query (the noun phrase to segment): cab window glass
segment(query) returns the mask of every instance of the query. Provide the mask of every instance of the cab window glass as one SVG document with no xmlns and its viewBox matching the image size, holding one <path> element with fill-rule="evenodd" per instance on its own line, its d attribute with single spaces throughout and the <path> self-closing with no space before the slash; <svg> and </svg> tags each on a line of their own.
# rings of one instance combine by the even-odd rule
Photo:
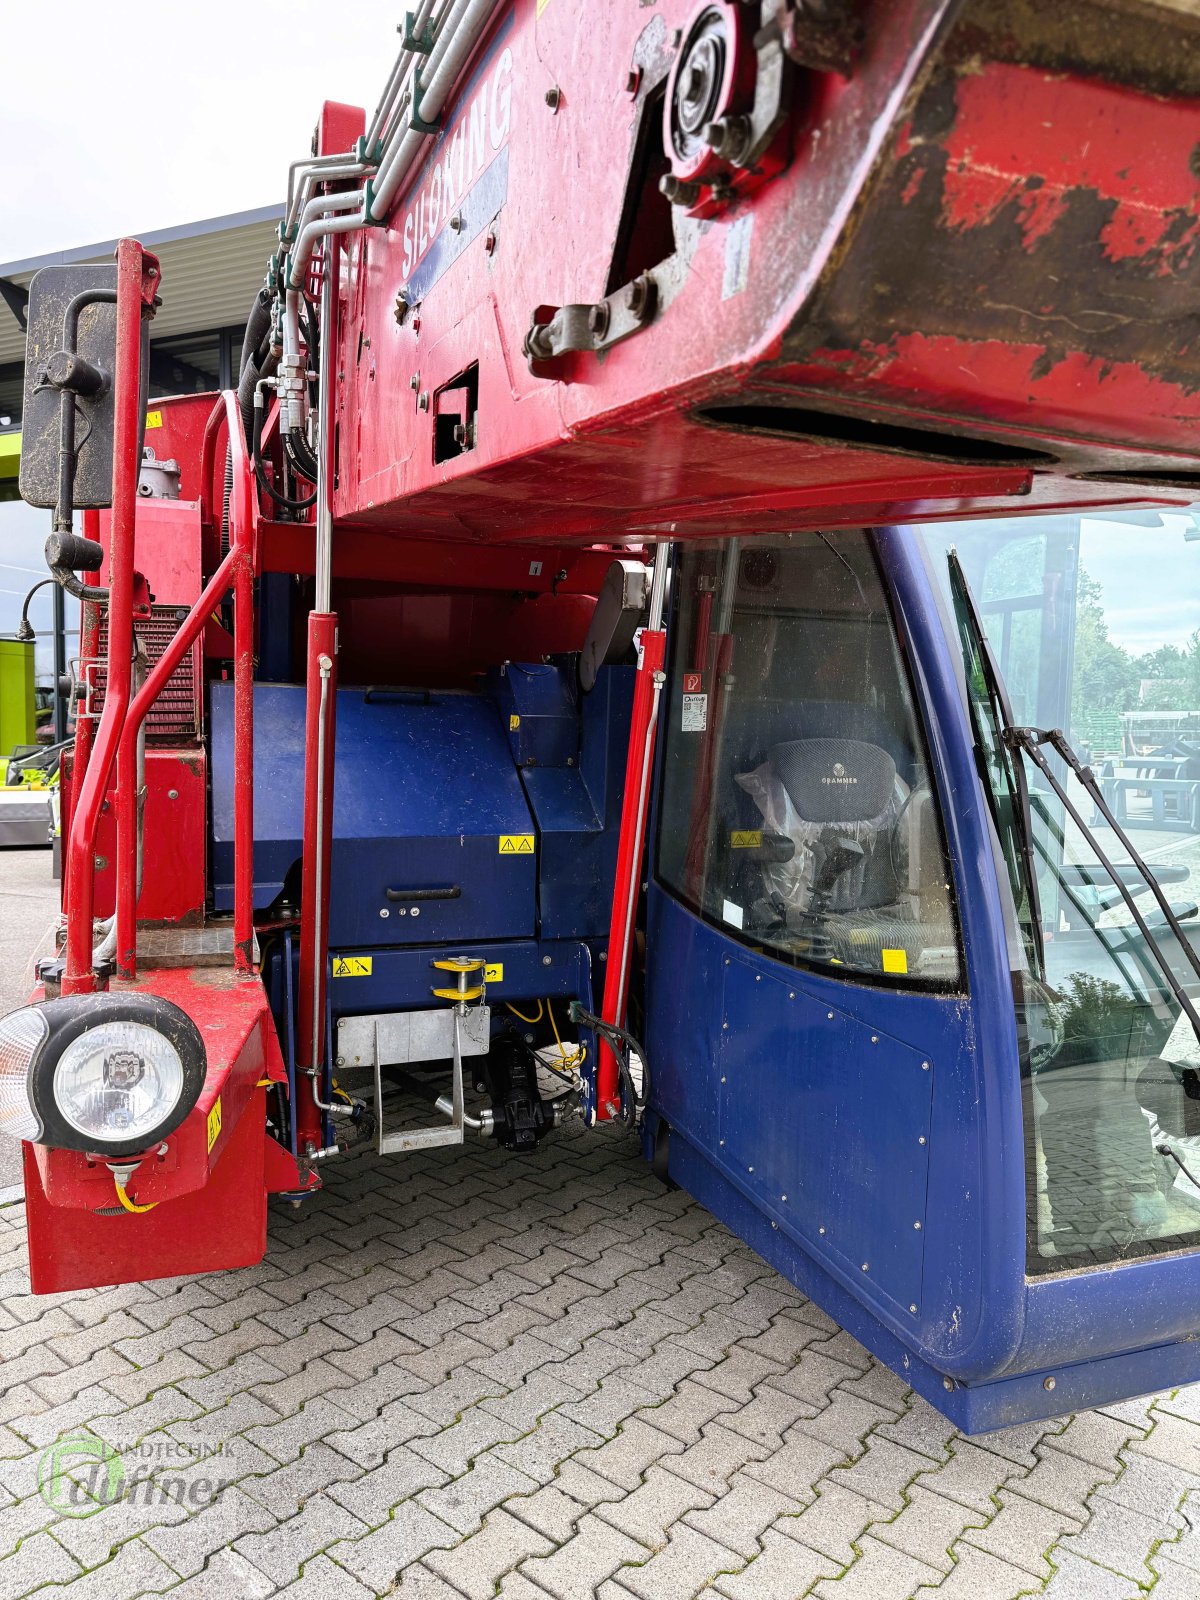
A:
<svg viewBox="0 0 1200 1600">
<path fill-rule="evenodd" d="M 900 984 L 958 985 L 961 969 L 941 828 L 921 737 L 871 546 L 865 532 L 856 530 L 686 548 L 676 567 L 658 862 L 660 877 L 682 900 L 741 939 L 787 961 Z"/>
<path fill-rule="evenodd" d="M 1200 982 L 1191 961 L 1200 942 L 1200 682 L 1200 548 L 1191 519 L 1169 513 L 1112 514 L 942 525 L 922 530 L 933 571 L 948 598 L 950 632 L 963 650 L 963 675 L 1001 854 L 1001 886 L 1022 937 L 1010 940 L 1025 1112 L 1029 1274 L 1059 1272 L 1196 1246 L 1200 1224 L 1200 1043 L 1175 991 L 1200 1004 Z M 1092 768 L 1118 833 L 1060 756 L 1050 753 L 1050 764 L 1076 815 L 1068 811 L 1040 768 L 1002 740 L 981 667 L 973 619 L 965 627 L 949 564 L 951 549 L 962 569 L 1018 725 L 1062 730 L 1078 761 Z M 1152 870 L 1182 931 L 1182 941 L 1166 920 L 1132 854 Z M 1022 825 L 1012 789 L 1022 780 L 1028 797 Z M 1141 928 L 1115 878 L 1140 910 Z"/>
</svg>

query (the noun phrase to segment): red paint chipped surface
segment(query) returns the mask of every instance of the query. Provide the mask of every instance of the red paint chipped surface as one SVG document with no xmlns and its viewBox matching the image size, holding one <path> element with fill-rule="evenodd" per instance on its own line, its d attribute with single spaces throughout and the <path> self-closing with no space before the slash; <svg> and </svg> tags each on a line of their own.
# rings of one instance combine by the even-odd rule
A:
<svg viewBox="0 0 1200 1600">
<path fill-rule="evenodd" d="M 1104 362 L 1076 350 L 1048 362 L 1044 348 L 1034 343 L 1010 344 L 995 339 L 966 345 L 954 337 L 899 333 L 885 344 L 864 345 L 856 350 L 824 349 L 813 352 L 809 375 L 836 370 L 842 392 L 866 389 L 879 404 L 937 396 L 937 414 L 979 417 L 994 425 L 1027 426 L 1030 404 L 1038 407 L 1039 429 L 1052 444 L 1051 435 L 1103 437 L 1120 434 L 1120 417 L 1127 412 L 1140 417 L 1140 432 L 1148 447 L 1179 450 L 1181 423 L 1189 437 L 1194 434 L 1195 399 L 1176 387 L 1148 375 L 1134 362 Z M 1102 401 L 1097 394 L 1102 384 L 1108 393 Z"/>
<path fill-rule="evenodd" d="M 997 62 L 982 73 L 960 77 L 956 90 L 958 114 L 947 140 L 943 216 L 951 229 L 973 228 L 991 222 L 1005 205 L 1016 199 L 1026 249 L 1032 251 L 1063 214 L 1074 190 L 1089 190 L 1116 206 L 1100 237 L 1106 256 L 1114 261 L 1162 250 L 1161 271 L 1169 272 L 1189 258 L 1200 239 L 1200 181 L 1189 162 L 1200 139 L 1200 101 L 1183 99 L 1169 103 L 1124 89 Z"/>
</svg>

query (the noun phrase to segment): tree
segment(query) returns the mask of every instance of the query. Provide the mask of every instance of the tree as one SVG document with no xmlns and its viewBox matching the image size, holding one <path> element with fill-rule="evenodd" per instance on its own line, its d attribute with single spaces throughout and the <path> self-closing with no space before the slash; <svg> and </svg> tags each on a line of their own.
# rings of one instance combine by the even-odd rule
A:
<svg viewBox="0 0 1200 1600">
<path fill-rule="evenodd" d="M 1078 576 L 1072 693 L 1072 721 L 1075 726 L 1085 725 L 1088 717 L 1103 712 L 1118 713 L 1133 709 L 1137 705 L 1140 680 L 1140 662 L 1111 640 L 1105 615 L 1102 586 L 1081 567 Z"/>
</svg>

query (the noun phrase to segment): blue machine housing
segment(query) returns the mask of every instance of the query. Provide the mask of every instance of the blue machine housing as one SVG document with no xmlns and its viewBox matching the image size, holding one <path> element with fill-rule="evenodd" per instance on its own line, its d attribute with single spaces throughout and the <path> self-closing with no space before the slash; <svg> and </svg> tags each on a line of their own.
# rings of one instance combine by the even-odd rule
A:
<svg viewBox="0 0 1200 1600">
<path fill-rule="evenodd" d="M 1025 1274 L 1026 1214 L 1022 1085 L 1002 903 L 988 819 L 957 662 L 942 630 L 938 602 L 917 542 L 900 530 L 882 530 L 875 540 L 922 717 L 955 876 L 967 991 L 954 995 L 902 991 L 799 969 L 752 948 L 684 907 L 656 878 L 649 891 L 646 1047 L 654 1070 L 645 1139 L 648 1156 L 668 1126 L 668 1170 L 673 1177 L 968 1433 L 982 1431 L 1200 1378 L 1200 1258 L 1185 1253 L 1028 1280 Z"/>
<path fill-rule="evenodd" d="M 478 943 L 509 939 L 607 938 L 633 669 L 605 668 L 591 694 L 579 695 L 572 656 L 551 664 L 511 666 L 481 694 L 345 688 L 337 692 L 334 805 L 329 924 L 332 949 Z M 296 882 L 303 834 L 304 688 L 299 685 L 255 684 L 254 907 L 263 911 Z M 213 901 L 218 911 L 232 908 L 232 684 L 216 683 L 211 688 Z"/>
</svg>

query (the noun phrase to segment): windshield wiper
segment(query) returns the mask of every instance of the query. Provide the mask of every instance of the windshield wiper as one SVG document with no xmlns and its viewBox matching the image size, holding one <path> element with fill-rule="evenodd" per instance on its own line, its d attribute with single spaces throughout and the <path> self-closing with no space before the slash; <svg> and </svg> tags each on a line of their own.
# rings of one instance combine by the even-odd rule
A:
<svg viewBox="0 0 1200 1600">
<path fill-rule="evenodd" d="M 1004 682 L 970 586 L 956 550 L 951 547 L 947 556 L 960 629 L 979 666 L 990 703 L 998 742 L 1004 751 L 1008 748 L 1004 735 L 1015 721 Z M 1045 954 L 1029 793 L 1020 757 L 1002 761 L 1010 794 L 1011 827 L 1024 875 L 1024 886 L 1029 908 L 1028 929 L 1036 958 L 1037 976 L 1045 976 Z M 968 706 L 980 756 L 985 758 L 989 742 L 981 725 L 976 704 L 968 684 Z M 997 814 L 996 798 L 985 773 L 984 784 Z M 1002 819 L 996 815 L 997 826 L 1002 826 Z"/>
<path fill-rule="evenodd" d="M 1013 751 L 1028 757 L 1038 768 L 1107 873 L 1132 916 L 1166 983 L 1200 1040 L 1200 1016 L 1178 980 L 1165 953 L 1140 911 L 1118 867 L 1107 857 L 1096 834 L 1071 799 L 1046 756 L 1043 747 L 1051 748 L 1067 765 L 1128 854 L 1131 862 L 1148 887 L 1194 973 L 1200 980 L 1200 961 L 1161 886 L 1110 808 L 1091 768 L 1081 763 L 1062 730 L 1014 726 L 1010 723 L 1001 730 L 1004 743 Z"/>
</svg>

